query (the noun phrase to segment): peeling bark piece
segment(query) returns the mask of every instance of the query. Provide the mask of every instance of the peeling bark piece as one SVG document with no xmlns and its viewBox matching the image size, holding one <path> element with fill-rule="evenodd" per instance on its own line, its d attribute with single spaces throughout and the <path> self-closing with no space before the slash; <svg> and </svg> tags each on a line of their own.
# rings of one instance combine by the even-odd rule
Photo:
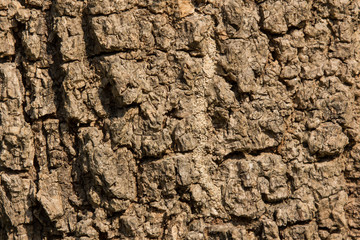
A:
<svg viewBox="0 0 360 240">
<path fill-rule="evenodd" d="M 88 92 L 91 88 L 90 77 L 91 79 L 91 72 L 88 71 L 89 69 L 85 63 L 76 61 L 68 63 L 62 65 L 62 69 L 65 74 L 65 78 L 62 84 L 64 89 L 63 96 L 64 106 L 65 112 L 68 118 L 79 122 L 84 123 L 95 120 L 97 118 L 95 112 L 92 111 L 92 107 L 88 97 L 89 96 Z"/>
<path fill-rule="evenodd" d="M 74 17 L 79 15 L 83 9 L 84 2 L 78 0 L 72 1 L 74 0 L 57 0 L 55 6 L 55 8 L 59 14 L 60 15 L 74 16 Z"/>
<path fill-rule="evenodd" d="M 28 60 L 33 61 L 38 61 L 36 65 L 43 68 L 45 67 L 49 67 L 50 64 L 52 64 L 52 58 L 48 50 L 47 42 L 48 40 L 48 32 L 49 28 L 46 22 L 46 14 L 41 11 L 42 10 L 34 9 L 28 13 L 28 19 L 23 20 L 25 27 L 21 34 L 21 43 L 24 48 L 26 56 L 27 56 Z"/>
<path fill-rule="evenodd" d="M 6 32 L 0 31 L 0 58 L 15 55 L 15 39 L 11 33 L 10 32 Z"/>
<path fill-rule="evenodd" d="M 187 16 L 195 12 L 194 6 L 192 4 L 190 0 L 177 0 L 178 7 L 177 11 L 178 10 L 179 17 L 182 18 Z"/>
<path fill-rule="evenodd" d="M 20 73 L 16 68 L 14 64 L 6 63 L 0 65 L 0 121 L 2 124 L 2 133 L 0 136 L 0 165 L 7 168 L 15 170 L 25 170 L 32 166 L 34 157 L 33 136 L 29 124 L 25 122 L 22 112 L 22 105 L 24 101 L 24 88 L 22 84 Z"/>
<path fill-rule="evenodd" d="M 107 0 L 99 2 L 100 1 L 94 0 L 89 0 L 88 3 L 87 7 L 92 15 L 108 15 L 114 13 L 119 13 L 125 10 L 129 9 L 134 6 L 138 3 L 138 0 Z"/>
<path fill-rule="evenodd" d="M 28 84 L 29 84 L 32 91 L 30 96 L 27 96 L 26 101 L 27 105 L 26 105 L 25 109 L 30 118 L 34 119 L 38 119 L 47 115 L 55 114 L 56 110 L 55 99 L 55 95 L 53 89 L 53 82 L 47 70 L 39 68 L 34 67 L 34 77 L 30 77 L 28 80 Z M 29 67 L 29 72 L 32 70 L 33 66 Z"/>
<path fill-rule="evenodd" d="M 182 121 L 176 126 L 173 134 L 174 138 L 175 148 L 178 151 L 184 152 L 191 151 L 195 149 L 197 145 L 197 141 L 194 137 L 194 135 L 190 132 L 193 132 L 190 126 L 191 126 L 190 120 L 188 118 L 188 122 Z"/>
<path fill-rule="evenodd" d="M 303 225 L 295 225 L 286 229 L 285 230 L 281 232 L 281 237 L 285 239 L 301 239 L 305 238 L 312 239 L 319 239 L 319 233 L 318 235 L 319 230 L 315 222 L 310 222 L 309 224 Z"/>
<path fill-rule="evenodd" d="M 59 133 L 59 120 L 57 119 L 49 119 L 43 122 L 43 129 L 44 127 L 47 143 L 47 151 L 49 162 L 49 167 L 54 168 L 59 167 L 65 164 L 67 156 L 62 146 L 61 145 L 61 141 Z"/>
<path fill-rule="evenodd" d="M 28 32 L 24 32 L 23 36 L 22 37 L 22 41 L 24 42 L 25 48 L 25 52 L 31 61 L 32 60 L 36 60 L 40 57 L 41 47 L 41 42 L 40 37 L 36 34 L 29 34 Z"/>
<path fill-rule="evenodd" d="M 46 212 L 50 220 L 53 221 L 59 218 L 64 215 L 63 201 L 61 195 L 61 191 L 60 187 L 58 183 L 58 176 L 56 172 L 54 172 L 48 175 L 44 175 L 42 179 L 39 180 L 39 190 L 36 195 L 37 200 L 39 201 Z"/>
<path fill-rule="evenodd" d="M 146 74 L 147 64 L 144 62 L 138 62 L 135 60 L 128 60 L 122 59 L 120 55 L 114 55 L 107 57 L 102 57 L 98 59 L 100 64 L 101 70 L 103 71 L 107 78 L 102 80 L 104 85 L 105 85 L 109 82 L 111 86 L 111 91 L 116 101 L 119 106 L 125 106 L 133 104 L 141 103 L 142 99 L 142 89 L 149 85 L 149 78 Z"/>
<path fill-rule="evenodd" d="M 284 17 L 287 23 L 288 27 L 297 27 L 304 23 L 311 18 L 312 15 L 311 10 L 311 5 L 308 1 L 300 0 L 292 0 L 287 2 L 285 5 L 285 12 Z"/>
<path fill-rule="evenodd" d="M 343 152 L 345 147 L 349 142 L 348 137 L 342 132 L 342 128 L 339 125 L 331 123 L 325 123 L 320 125 L 317 129 L 311 132 L 308 142 L 310 151 L 313 154 L 317 154 L 320 156 L 330 156 L 338 154 Z"/>
<path fill-rule="evenodd" d="M 165 130 L 159 132 L 153 133 L 150 135 L 145 135 L 141 137 L 141 147 L 142 155 L 145 156 L 154 157 L 158 157 L 160 156 L 168 149 L 172 142 L 171 137 L 169 131 L 165 129 Z"/>
<path fill-rule="evenodd" d="M 82 60 L 86 52 L 86 48 L 84 38 L 84 34 L 82 28 L 82 19 L 80 18 L 61 17 L 57 19 L 56 26 L 57 33 L 61 41 L 60 47 L 60 51 L 62 55 L 62 59 L 66 62 L 77 60 Z"/>
<path fill-rule="evenodd" d="M 155 43 L 151 32 L 152 30 L 152 25 L 147 21 L 145 17 L 146 12 L 137 11 L 133 11 L 129 11 L 118 14 L 112 14 L 106 17 L 104 16 L 95 16 L 91 18 L 91 26 L 97 46 L 96 52 L 102 52 L 130 50 L 134 50 L 149 45 L 151 46 Z"/>
<path fill-rule="evenodd" d="M 15 227 L 32 222 L 33 218 L 31 208 L 33 204 L 31 200 L 31 194 L 35 191 L 34 187 L 34 183 L 29 179 L 24 179 L 19 176 L 2 173 L 1 178 L 0 196 L 1 208 L 0 213 L 3 220 L 5 220 L 5 224 L 11 223 L 6 227 L 10 228 Z"/>
<path fill-rule="evenodd" d="M 176 194 L 175 187 L 175 168 L 174 163 L 172 158 L 166 159 L 148 163 L 144 162 L 140 168 L 141 174 L 138 179 L 139 183 L 139 188 L 141 196 L 144 201 L 159 201 L 162 197 L 169 196 Z"/>
<path fill-rule="evenodd" d="M 289 224 L 295 224 L 298 222 L 310 221 L 314 217 L 315 213 L 315 207 L 314 202 L 310 199 L 305 203 L 299 200 L 293 200 L 291 205 L 285 206 L 287 207 L 279 206 L 279 207 L 276 211 L 276 222 L 278 226 L 286 226 Z"/>
<path fill-rule="evenodd" d="M 273 221 L 269 219 L 263 221 L 263 236 L 265 239 L 272 240 L 280 240 L 279 234 L 279 230 L 277 224 Z"/>
<path fill-rule="evenodd" d="M 252 188 L 251 190 L 247 190 L 243 188 L 241 182 L 234 180 L 230 180 L 227 185 L 224 192 L 224 201 L 229 214 L 241 217 L 249 218 L 254 219 L 262 215 L 265 210 L 265 206 L 262 200 L 261 201 L 261 196 L 260 192 L 256 189 Z"/>
<path fill-rule="evenodd" d="M 288 30 L 287 25 L 285 19 L 285 9 L 283 1 L 266 1 L 266 2 L 262 4 L 260 10 L 261 8 L 262 22 L 262 27 L 264 30 L 274 34 L 284 34 Z"/>
<path fill-rule="evenodd" d="M 90 190 L 88 193 L 94 204 L 104 205 L 115 211 L 119 211 L 128 206 L 128 200 L 135 200 L 137 195 L 135 175 L 136 169 L 135 161 L 131 152 L 125 149 L 118 149 L 115 153 L 111 148 L 110 142 L 103 142 L 103 134 L 98 129 L 89 127 L 90 128 L 82 128 L 80 137 L 82 142 L 80 156 L 82 159 L 82 165 L 81 167 L 85 173 L 90 173 L 93 183 L 88 183 L 86 187 Z M 96 190 L 99 186 L 105 190 L 106 196 L 98 195 L 97 190 Z"/>
<path fill-rule="evenodd" d="M 244 1 L 231 0 L 229 1 L 225 1 L 222 10 L 225 17 L 224 20 L 227 35 L 236 38 L 241 38 L 245 39 L 253 35 L 255 31 L 259 30 L 259 26 L 258 23 L 260 19 L 258 12 L 258 6 L 250 2 L 245 3 Z M 222 38 L 228 38 L 225 34 Z"/>
</svg>

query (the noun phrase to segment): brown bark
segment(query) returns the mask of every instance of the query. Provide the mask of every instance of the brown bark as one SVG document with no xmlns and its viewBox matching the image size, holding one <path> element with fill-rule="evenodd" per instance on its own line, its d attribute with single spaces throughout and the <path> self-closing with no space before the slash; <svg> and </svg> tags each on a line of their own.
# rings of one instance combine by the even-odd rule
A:
<svg viewBox="0 0 360 240">
<path fill-rule="evenodd" d="M 0 0 L 0 239 L 221 239 L 360 239 L 360 140 L 359 136 L 360 110 L 360 54 L 359 1 L 316 0 L 64 0 Z"/>
</svg>

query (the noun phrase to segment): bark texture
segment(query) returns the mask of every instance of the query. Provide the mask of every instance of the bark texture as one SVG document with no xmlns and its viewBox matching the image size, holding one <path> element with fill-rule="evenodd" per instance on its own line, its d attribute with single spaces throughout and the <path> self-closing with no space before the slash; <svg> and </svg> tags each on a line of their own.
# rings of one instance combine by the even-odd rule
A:
<svg viewBox="0 0 360 240">
<path fill-rule="evenodd" d="M 251 240 L 260 239 L 335 240 L 360 238 L 360 55 L 359 0 L 78 0 L 0 0 L 0 239 L 36 240 L 45 239 L 87 240 L 94 239 L 228 239 Z"/>
</svg>

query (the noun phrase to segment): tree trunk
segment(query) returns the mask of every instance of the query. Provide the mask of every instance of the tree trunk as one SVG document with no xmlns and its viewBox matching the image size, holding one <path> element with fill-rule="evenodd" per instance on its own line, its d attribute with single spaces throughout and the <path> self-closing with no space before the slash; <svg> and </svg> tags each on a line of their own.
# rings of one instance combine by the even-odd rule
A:
<svg viewBox="0 0 360 240">
<path fill-rule="evenodd" d="M 360 56 L 359 1 L 310 0 L 16 0 L 0 0 L 0 239 L 68 239 L 244 239 L 360 239 L 360 234 L 360 74 Z"/>
</svg>

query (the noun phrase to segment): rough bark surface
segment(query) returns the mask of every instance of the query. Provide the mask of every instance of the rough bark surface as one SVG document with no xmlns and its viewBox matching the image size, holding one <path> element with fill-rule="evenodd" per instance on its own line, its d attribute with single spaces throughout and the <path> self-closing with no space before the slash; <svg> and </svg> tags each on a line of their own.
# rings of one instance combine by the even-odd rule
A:
<svg viewBox="0 0 360 240">
<path fill-rule="evenodd" d="M 309 239 L 360 239 L 360 31 L 359 0 L 72 0 L 0 0 L 0 239 L 38 240 L 43 239 L 186 239 L 190 240 L 205 239 Z"/>
</svg>

